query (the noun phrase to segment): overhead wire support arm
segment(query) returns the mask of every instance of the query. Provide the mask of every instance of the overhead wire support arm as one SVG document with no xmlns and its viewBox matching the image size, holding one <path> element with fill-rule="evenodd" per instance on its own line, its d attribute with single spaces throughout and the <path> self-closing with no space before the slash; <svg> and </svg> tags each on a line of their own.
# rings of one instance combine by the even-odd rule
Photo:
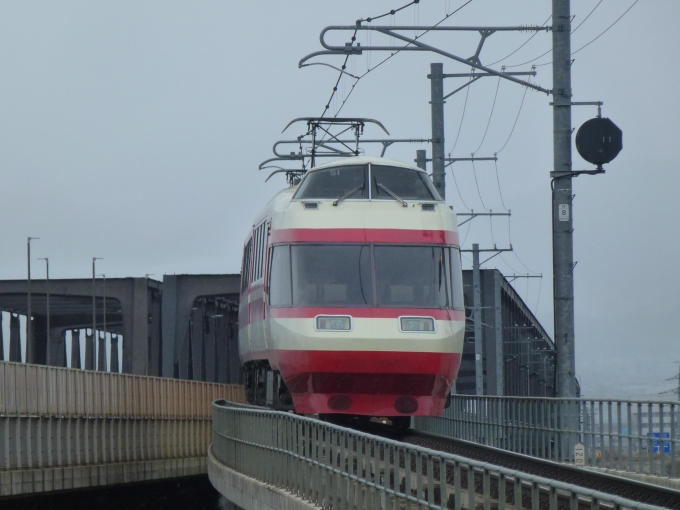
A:
<svg viewBox="0 0 680 510">
<path fill-rule="evenodd" d="M 457 217 L 469 217 L 466 220 L 458 224 L 458 228 L 459 227 L 479 216 L 490 216 L 488 217 L 497 216 L 506 216 L 510 217 L 511 213 L 510 211 L 503 213 L 495 213 L 491 212 L 485 213 L 476 213 L 473 211 L 470 213 L 457 213 Z"/>
<path fill-rule="evenodd" d="M 497 161 L 497 156 L 492 157 L 476 157 L 454 158 L 444 158 L 444 161 L 447 162 L 446 167 L 451 166 L 453 163 L 461 161 Z M 427 160 L 430 161 L 432 160 Z"/>
<path fill-rule="evenodd" d="M 408 43 L 398 51 L 430 51 L 493 75 L 550 95 L 551 91 L 529 82 L 518 79 L 508 73 L 497 71 L 482 65 L 479 61 L 478 54 L 485 39 L 495 32 L 502 31 L 549 31 L 550 27 L 541 26 L 513 27 L 463 27 L 379 26 L 366 26 L 358 24 L 354 26 L 329 26 L 323 29 L 320 34 L 320 43 L 327 50 L 323 52 L 314 52 L 300 60 L 299 67 L 303 67 L 306 61 L 318 55 L 337 55 L 360 54 L 364 51 L 396 51 L 393 46 L 362 46 L 349 43 L 343 46 L 335 46 L 328 44 L 325 40 L 326 33 L 330 31 L 375 31 Z M 474 31 L 479 32 L 482 38 L 475 55 L 469 58 L 464 58 L 424 43 L 415 38 L 408 37 L 395 32 L 400 31 Z"/>
<path fill-rule="evenodd" d="M 442 74 L 443 78 L 451 78 L 466 77 L 471 78 L 468 82 L 461 86 L 457 88 L 453 91 L 443 96 L 443 99 L 446 99 L 469 86 L 478 80 L 483 77 L 494 76 L 494 75 L 487 73 L 455 73 L 453 74 Z M 510 72 L 504 73 L 510 76 L 536 76 L 536 71 L 528 71 L 524 72 Z"/>
</svg>

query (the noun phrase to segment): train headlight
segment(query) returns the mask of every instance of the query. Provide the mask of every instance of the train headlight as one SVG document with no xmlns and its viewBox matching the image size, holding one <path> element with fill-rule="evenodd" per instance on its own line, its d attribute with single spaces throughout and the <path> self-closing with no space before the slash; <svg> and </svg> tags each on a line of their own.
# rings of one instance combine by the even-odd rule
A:
<svg viewBox="0 0 680 510">
<path fill-rule="evenodd" d="M 326 316 L 320 315 L 316 317 L 315 324 L 315 329 L 318 331 L 350 331 L 352 328 L 352 320 L 351 316 Z"/>
<path fill-rule="evenodd" d="M 400 331 L 405 332 L 420 332 L 435 333 L 435 322 L 433 317 L 399 317 L 400 325 Z"/>
</svg>

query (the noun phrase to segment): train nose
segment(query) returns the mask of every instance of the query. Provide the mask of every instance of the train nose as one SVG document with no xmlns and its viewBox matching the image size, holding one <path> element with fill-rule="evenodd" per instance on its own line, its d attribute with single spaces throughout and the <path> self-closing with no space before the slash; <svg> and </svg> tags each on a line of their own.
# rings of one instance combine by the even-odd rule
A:
<svg viewBox="0 0 680 510">
<path fill-rule="evenodd" d="M 396 398 L 394 403 L 394 407 L 396 411 L 402 414 L 410 414 L 416 412 L 419 406 L 418 401 L 414 397 L 408 396 L 401 396 Z"/>
</svg>

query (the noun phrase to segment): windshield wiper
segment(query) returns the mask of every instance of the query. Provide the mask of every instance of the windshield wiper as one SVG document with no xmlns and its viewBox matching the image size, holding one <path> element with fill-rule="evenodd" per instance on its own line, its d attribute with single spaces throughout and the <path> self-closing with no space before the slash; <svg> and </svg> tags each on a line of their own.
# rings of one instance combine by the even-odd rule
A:
<svg viewBox="0 0 680 510">
<path fill-rule="evenodd" d="M 338 198 L 333 202 L 332 206 L 337 206 L 339 202 L 344 200 L 356 192 L 364 187 L 364 185 L 363 184 L 351 190 L 344 195 Z"/>
<path fill-rule="evenodd" d="M 407 203 L 401 198 L 391 191 L 381 183 L 376 184 L 396 200 L 402 203 L 403 207 L 408 207 Z"/>
</svg>

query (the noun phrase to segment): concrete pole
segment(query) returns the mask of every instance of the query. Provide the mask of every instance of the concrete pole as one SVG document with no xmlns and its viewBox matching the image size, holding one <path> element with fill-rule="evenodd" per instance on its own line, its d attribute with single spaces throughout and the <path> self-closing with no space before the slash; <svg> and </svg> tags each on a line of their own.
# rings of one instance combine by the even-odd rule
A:
<svg viewBox="0 0 680 510">
<path fill-rule="evenodd" d="M 554 335 L 557 357 L 557 396 L 564 398 L 576 398 L 575 369 L 573 255 L 573 238 L 572 177 L 562 177 L 554 180 L 554 188 L 552 196 L 553 220 Z M 572 170 L 571 155 L 571 109 L 572 91 L 571 87 L 570 14 L 570 0 L 552 0 L 553 36 L 553 120 L 554 172 L 568 172 Z"/>
<path fill-rule="evenodd" d="M 46 317 L 47 339 L 47 356 L 46 358 L 48 366 L 51 360 L 51 355 L 50 351 L 51 347 L 51 340 L 50 317 L 50 305 L 49 282 L 49 259 L 46 257 L 39 260 L 45 260 L 46 266 Z"/>
<path fill-rule="evenodd" d="M 103 328 L 104 338 L 106 339 L 107 326 L 106 319 L 106 278 L 105 274 L 102 274 L 103 282 Z"/>
<path fill-rule="evenodd" d="M 102 258 L 94 257 L 92 259 L 92 332 L 91 339 L 92 345 L 89 351 L 89 355 L 92 359 L 86 359 L 86 369 L 89 362 L 91 370 L 96 366 L 95 361 L 95 349 L 97 336 L 96 331 L 96 296 L 95 291 L 96 279 L 95 266 L 96 260 L 100 260 Z M 86 345 L 86 356 L 88 356 L 88 350 Z M 88 341 L 86 334 L 86 342 Z"/>
<path fill-rule="evenodd" d="M 431 81 L 431 102 L 432 144 L 432 156 L 433 182 L 442 199 L 445 199 L 445 152 L 444 121 L 443 80 L 443 64 L 439 63 L 433 63 L 430 65 L 431 71 L 428 77 Z"/>
<path fill-rule="evenodd" d="M 482 329 L 481 304 L 481 290 L 480 275 L 479 248 L 478 244 L 472 244 L 473 256 L 473 296 L 474 318 L 475 362 L 475 381 L 476 395 L 484 395 L 483 358 Z"/>
<path fill-rule="evenodd" d="M 680 367 L 679 365 L 678 381 L 677 398 L 677 399 L 680 403 Z"/>
<path fill-rule="evenodd" d="M 31 283 L 31 257 L 30 253 L 31 247 L 31 240 L 37 240 L 40 238 L 34 237 L 27 237 L 27 308 L 26 331 L 26 362 L 31 363 L 35 362 L 33 350 L 33 344 L 32 340 L 33 336 L 32 319 L 32 306 Z M 18 360 L 21 361 L 21 356 Z"/>
</svg>

